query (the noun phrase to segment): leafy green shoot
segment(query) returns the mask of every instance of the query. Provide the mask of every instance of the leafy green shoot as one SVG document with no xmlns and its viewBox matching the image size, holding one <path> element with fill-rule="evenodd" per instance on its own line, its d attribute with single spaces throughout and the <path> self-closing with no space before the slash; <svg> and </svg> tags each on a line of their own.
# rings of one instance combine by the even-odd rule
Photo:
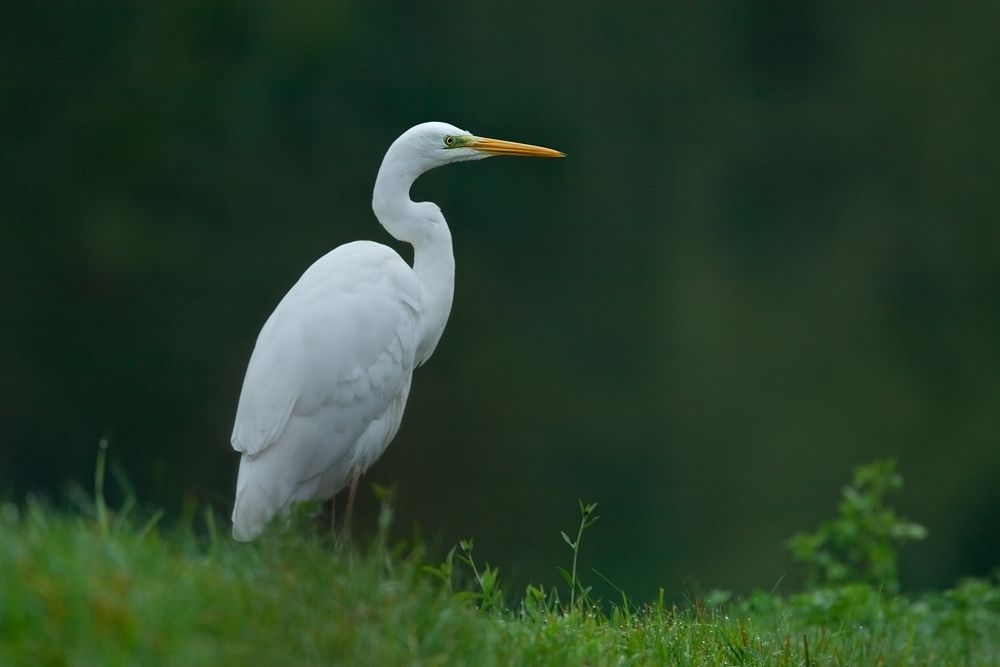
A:
<svg viewBox="0 0 1000 667">
<path fill-rule="evenodd" d="M 814 533 L 801 532 L 792 537 L 787 544 L 795 559 L 808 567 L 808 586 L 814 587 L 859 583 L 879 587 L 892 594 L 898 593 L 898 548 L 907 543 L 924 539 L 928 533 L 924 527 L 897 515 L 894 509 L 886 505 L 884 497 L 901 489 L 903 481 L 892 460 L 880 460 L 855 469 L 853 483 L 843 489 L 843 499 L 838 508 L 839 518 L 822 522 Z"/>
</svg>

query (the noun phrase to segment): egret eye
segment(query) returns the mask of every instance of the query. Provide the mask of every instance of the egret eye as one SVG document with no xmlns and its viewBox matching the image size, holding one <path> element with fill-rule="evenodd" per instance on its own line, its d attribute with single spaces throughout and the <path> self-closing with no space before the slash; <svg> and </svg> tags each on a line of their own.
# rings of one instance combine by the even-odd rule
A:
<svg viewBox="0 0 1000 667">
<path fill-rule="evenodd" d="M 456 137 L 448 135 L 444 138 L 444 142 L 446 146 L 450 148 L 456 146 L 457 142 Z"/>
</svg>

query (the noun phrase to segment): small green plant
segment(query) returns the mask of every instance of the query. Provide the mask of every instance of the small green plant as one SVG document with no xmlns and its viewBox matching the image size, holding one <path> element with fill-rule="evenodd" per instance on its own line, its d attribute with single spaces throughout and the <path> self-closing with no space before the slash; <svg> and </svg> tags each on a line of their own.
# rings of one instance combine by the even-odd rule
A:
<svg viewBox="0 0 1000 667">
<path fill-rule="evenodd" d="M 138 504 L 135 491 L 124 469 L 114 461 L 108 462 L 107 455 L 109 444 L 107 438 L 102 438 L 99 442 L 94 472 L 94 493 L 92 497 L 81 487 L 74 482 L 68 484 L 66 490 L 68 498 L 82 515 L 95 520 L 96 528 L 102 537 L 116 536 L 128 531 L 143 513 Z M 117 511 L 109 507 L 105 494 L 105 485 L 106 473 L 109 467 L 123 497 L 122 505 Z M 163 517 L 163 510 L 157 510 L 147 518 L 137 534 L 144 536 L 155 528 Z"/>
<path fill-rule="evenodd" d="M 570 609 L 574 608 L 576 600 L 576 594 L 579 589 L 581 601 L 585 603 L 590 603 L 589 594 L 593 587 L 584 587 L 577 575 L 577 564 L 581 540 L 584 530 L 593 525 L 600 517 L 592 514 L 598 504 L 592 503 L 585 505 L 582 500 L 578 500 L 581 515 L 581 519 L 576 540 L 572 540 L 564 531 L 560 533 L 573 552 L 572 572 L 568 572 L 563 568 L 557 568 L 570 587 Z"/>
<path fill-rule="evenodd" d="M 502 591 L 499 584 L 498 569 L 484 562 L 484 569 L 480 573 L 473 556 L 473 539 L 463 540 L 449 551 L 444 561 L 437 566 L 424 565 L 421 570 L 440 580 L 446 593 L 454 600 L 464 600 L 478 602 L 480 610 L 501 612 L 504 608 Z M 560 533 L 573 552 L 573 559 L 570 572 L 561 567 L 556 567 L 570 588 L 570 601 L 566 611 L 575 609 L 578 601 L 592 607 L 593 603 L 589 596 L 592 587 L 583 585 L 578 574 L 578 560 L 580 545 L 584 531 L 598 520 L 599 516 L 593 514 L 597 503 L 588 504 L 578 501 L 581 515 L 581 519 L 575 541 L 564 532 Z M 558 595 L 553 587 L 547 595 L 543 586 L 527 585 L 524 609 L 534 615 L 543 612 L 547 614 L 562 609 Z M 454 592 L 455 557 L 471 569 L 477 589 Z"/>
<path fill-rule="evenodd" d="M 444 585 L 446 593 L 455 601 L 471 601 L 479 603 L 479 609 L 485 611 L 492 609 L 498 612 L 503 610 L 503 595 L 498 576 L 499 572 L 498 568 L 492 568 L 488 563 L 484 563 L 484 569 L 481 573 L 475 563 L 473 552 L 474 545 L 473 540 L 461 540 L 459 546 L 463 552 L 456 557 L 471 569 L 479 590 L 466 590 L 453 593 L 453 576 L 455 572 L 454 560 L 456 556 L 456 546 L 452 548 L 448 553 L 444 561 L 438 566 L 422 566 L 421 570 L 441 580 Z"/>
<path fill-rule="evenodd" d="M 481 610 L 486 611 L 493 609 L 498 612 L 503 611 L 503 595 L 499 585 L 498 568 L 491 568 L 489 564 L 484 562 L 484 570 L 480 574 L 473 557 L 473 539 L 460 541 L 460 547 L 463 551 L 457 557 L 472 569 L 474 576 L 479 587 L 479 591 L 465 591 L 452 596 L 458 599 L 467 599 L 478 601 Z"/>
<path fill-rule="evenodd" d="M 895 460 L 878 460 L 868 465 L 855 468 L 853 483 L 844 488 L 838 518 L 822 522 L 815 533 L 802 532 L 795 535 L 786 544 L 795 559 L 809 567 L 808 584 L 812 587 L 860 583 L 872 585 L 894 594 L 898 592 L 897 549 L 905 543 L 925 539 L 927 532 L 924 527 L 897 515 L 894 509 L 885 505 L 885 496 L 902 488 L 903 478 L 895 470 Z"/>
</svg>

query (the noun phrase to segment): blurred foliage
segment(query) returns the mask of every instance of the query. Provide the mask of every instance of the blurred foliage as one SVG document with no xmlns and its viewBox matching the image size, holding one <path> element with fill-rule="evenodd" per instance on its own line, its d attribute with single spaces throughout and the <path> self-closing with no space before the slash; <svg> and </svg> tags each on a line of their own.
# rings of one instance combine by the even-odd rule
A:
<svg viewBox="0 0 1000 667">
<path fill-rule="evenodd" d="M 331 246 L 361 237 L 392 243 L 370 213 L 371 186 L 385 147 L 404 129 L 422 120 L 445 120 L 484 135 L 549 145 L 571 156 L 558 164 L 496 160 L 434 171 L 417 182 L 413 196 L 438 201 L 453 227 L 458 268 L 455 310 L 434 359 L 419 371 L 401 432 L 371 476 L 400 484 L 400 526 L 420 525 L 450 542 L 477 533 L 476 553 L 532 582 L 546 578 L 564 545 L 553 537 L 571 516 L 540 510 L 580 496 L 600 502 L 606 525 L 593 545 L 595 566 L 619 586 L 648 598 L 660 581 L 674 597 L 703 581 L 737 590 L 781 578 L 789 566 L 778 545 L 799 526 L 812 525 L 854 461 L 894 455 L 920 494 L 901 494 L 900 508 L 924 519 L 935 539 L 912 550 L 902 586 L 944 586 L 961 573 L 985 574 L 1000 561 L 1000 412 L 1000 188 L 1000 6 L 985 0 L 952 5 L 764 0 L 736 3 L 316 2 L 12 2 L 0 3 L 0 481 L 12 496 L 33 488 L 60 499 L 63 480 L 88 478 L 93 443 L 108 438 L 112 459 L 133 473 L 138 496 L 176 512 L 187 499 L 230 503 L 237 461 L 227 444 L 243 371 L 262 322 L 304 269 Z"/>
<path fill-rule="evenodd" d="M 855 468 L 853 484 L 842 489 L 844 498 L 838 509 L 839 517 L 834 520 L 821 522 L 815 533 L 799 532 L 786 543 L 796 560 L 806 565 L 809 570 L 808 583 L 813 586 L 828 586 L 849 583 L 862 583 L 894 593 L 899 591 L 898 564 L 898 548 L 906 543 L 923 539 L 928 535 L 925 527 L 897 516 L 895 510 L 884 505 L 884 495 L 902 489 L 903 479 L 895 470 L 895 461 L 883 460 Z"/>
</svg>

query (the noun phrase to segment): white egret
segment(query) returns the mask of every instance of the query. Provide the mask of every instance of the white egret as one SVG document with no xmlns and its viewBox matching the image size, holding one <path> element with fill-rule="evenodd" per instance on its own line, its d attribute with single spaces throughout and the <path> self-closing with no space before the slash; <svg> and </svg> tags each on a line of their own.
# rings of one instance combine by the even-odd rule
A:
<svg viewBox="0 0 1000 667">
<path fill-rule="evenodd" d="M 231 441 L 234 449 L 242 453 L 233 516 L 233 536 L 239 540 L 253 540 L 276 513 L 287 512 L 292 503 L 312 499 L 329 499 L 350 483 L 345 530 L 349 530 L 351 508 L 359 476 L 381 455 L 398 430 L 411 385 L 412 370 L 431 356 L 444 330 L 453 301 L 455 265 L 450 231 L 437 204 L 411 201 L 408 190 L 419 175 L 437 166 L 501 155 L 564 157 L 561 152 L 535 146 L 478 137 L 444 122 L 418 124 L 401 135 L 387 150 L 376 179 L 371 207 L 379 221 L 393 237 L 414 246 L 412 269 L 393 249 L 371 241 L 357 241 L 337 247 L 310 266 L 275 309 L 260 331 L 244 380 Z"/>
</svg>

